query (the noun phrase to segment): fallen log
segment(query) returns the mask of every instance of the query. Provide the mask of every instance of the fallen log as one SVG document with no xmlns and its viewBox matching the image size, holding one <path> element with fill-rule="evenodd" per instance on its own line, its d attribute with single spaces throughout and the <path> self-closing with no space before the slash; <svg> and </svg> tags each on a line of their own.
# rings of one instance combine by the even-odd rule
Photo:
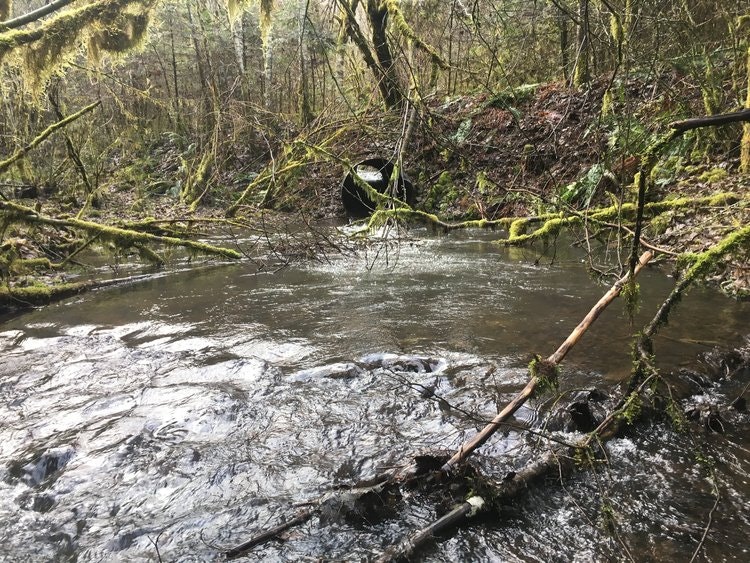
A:
<svg viewBox="0 0 750 563">
<path fill-rule="evenodd" d="M 74 218 L 55 218 L 39 213 L 35 209 L 16 203 L 8 201 L 0 201 L 0 214 L 4 214 L 10 221 L 31 224 L 41 224 L 61 228 L 71 228 L 84 231 L 91 235 L 95 235 L 102 239 L 111 241 L 121 248 L 128 248 L 140 245 L 155 244 L 163 244 L 167 246 L 179 246 L 195 251 L 230 259 L 241 259 L 243 255 L 235 250 L 178 237 L 164 236 L 106 225 L 90 221 Z"/>
<path fill-rule="evenodd" d="M 159 277 L 164 274 L 143 274 L 99 281 L 86 281 L 47 285 L 41 284 L 20 287 L 16 286 L 0 286 L 0 314 L 5 312 L 41 306 L 86 292 L 113 286 L 135 283 Z"/>
</svg>

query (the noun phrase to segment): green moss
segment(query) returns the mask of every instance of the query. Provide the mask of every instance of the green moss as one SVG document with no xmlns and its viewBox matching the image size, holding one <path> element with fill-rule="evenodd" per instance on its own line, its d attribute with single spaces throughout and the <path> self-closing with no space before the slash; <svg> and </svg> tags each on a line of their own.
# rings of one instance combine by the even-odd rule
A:
<svg viewBox="0 0 750 563">
<path fill-rule="evenodd" d="M 720 261 L 724 256 L 738 248 L 745 248 L 750 246 L 750 225 L 748 225 L 736 230 L 706 251 L 701 253 L 686 253 L 681 255 L 678 259 L 677 263 L 679 267 L 687 269 L 683 275 L 683 281 L 689 281 L 704 276 L 716 268 Z"/>
<path fill-rule="evenodd" d="M 529 364 L 528 368 L 532 378 L 536 379 L 537 383 L 534 393 L 534 397 L 538 397 L 548 393 L 556 393 L 559 389 L 559 370 L 558 366 L 544 359 L 536 354 Z"/>
<path fill-rule="evenodd" d="M 79 7 L 61 11 L 54 17 L 31 29 L 13 30 L 0 33 L 0 62 L 13 51 L 21 47 L 26 47 L 23 57 L 27 80 L 35 88 L 40 88 L 56 67 L 60 65 L 65 55 L 75 51 L 88 34 L 96 34 L 105 29 L 115 29 L 118 18 L 128 20 L 131 27 L 132 40 L 142 40 L 147 22 L 147 16 L 156 0 L 100 0 Z"/>
<path fill-rule="evenodd" d="M 658 236 L 664 234 L 672 222 L 674 214 L 671 210 L 667 212 L 661 213 L 654 217 L 649 223 L 648 228 L 652 236 Z"/>
<path fill-rule="evenodd" d="M 445 212 L 451 204 L 453 204 L 458 197 L 458 191 L 453 182 L 451 174 L 447 171 L 443 171 L 438 178 L 436 182 L 431 188 L 424 202 L 424 207 L 428 210 Z"/>
<path fill-rule="evenodd" d="M 382 0 L 381 5 L 387 9 L 396 27 L 402 35 L 411 41 L 413 45 L 428 54 L 433 64 L 442 69 L 447 69 L 448 65 L 439 54 L 436 49 L 422 40 L 413 30 L 406 20 L 400 8 L 398 0 Z"/>
<path fill-rule="evenodd" d="M 626 311 L 631 322 L 632 323 L 637 312 L 640 306 L 640 286 L 632 277 L 622 288 L 620 295 L 624 302 Z"/>
<path fill-rule="evenodd" d="M 16 287 L 0 286 L 0 306 L 11 307 L 29 307 L 43 305 L 47 304 L 54 300 L 63 298 L 77 294 L 88 289 L 88 284 L 84 282 L 73 283 L 50 285 L 39 283 L 23 287 Z"/>
<path fill-rule="evenodd" d="M 728 176 L 728 172 L 723 168 L 719 168 L 717 167 L 712 169 L 705 172 L 699 176 L 699 180 L 710 184 L 713 183 L 718 182 L 724 179 Z"/>
<path fill-rule="evenodd" d="M 526 84 L 518 87 L 505 90 L 495 94 L 487 101 L 482 109 L 492 107 L 504 109 L 508 109 L 513 104 L 518 104 L 530 100 L 536 93 L 540 85 L 538 82 L 531 84 Z M 514 107 L 512 111 L 517 112 Z"/>
<path fill-rule="evenodd" d="M 607 89 L 603 96 L 601 113 L 604 117 L 612 113 L 613 113 L 613 97 L 611 89 Z"/>
<path fill-rule="evenodd" d="M 17 275 L 22 275 L 42 270 L 49 270 L 53 269 L 53 266 L 49 259 L 45 258 L 36 258 L 32 259 L 15 259 L 10 265 L 10 273 Z"/>
<path fill-rule="evenodd" d="M 562 217 L 561 215 L 555 215 L 544 219 L 541 227 L 530 233 L 522 234 L 522 230 L 528 223 L 528 218 L 525 223 L 519 221 L 514 221 L 511 225 L 508 238 L 497 241 L 501 245 L 518 245 L 540 239 L 547 240 L 558 235 L 563 227 L 580 222 L 581 218 L 577 216 Z"/>
<path fill-rule="evenodd" d="M 667 415 L 674 429 L 680 432 L 684 431 L 688 425 L 682 409 L 679 404 L 675 400 L 670 398 L 665 409 Z"/>
<path fill-rule="evenodd" d="M 7 219 L 30 224 L 45 224 L 60 227 L 80 229 L 91 235 L 97 235 L 102 241 L 114 243 L 118 247 L 126 249 L 140 245 L 157 244 L 163 244 L 169 246 L 180 246 L 192 250 L 231 259 L 242 259 L 242 254 L 234 250 L 216 246 L 201 242 L 166 236 L 159 236 L 147 233 L 130 230 L 79 219 L 56 219 L 38 214 L 34 209 L 7 201 L 0 201 L 0 211 L 4 212 Z"/>
<path fill-rule="evenodd" d="M 617 416 L 621 419 L 624 420 L 629 424 L 633 424 L 639 418 L 642 411 L 642 400 L 638 392 L 631 392 Z"/>
</svg>

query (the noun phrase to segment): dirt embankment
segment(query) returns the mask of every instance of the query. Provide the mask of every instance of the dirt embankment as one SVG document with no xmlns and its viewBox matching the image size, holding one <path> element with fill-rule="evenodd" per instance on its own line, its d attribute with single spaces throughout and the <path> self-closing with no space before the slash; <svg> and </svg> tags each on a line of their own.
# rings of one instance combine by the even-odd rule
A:
<svg viewBox="0 0 750 563">
<path fill-rule="evenodd" d="M 703 115 L 700 88 L 670 76 L 651 84 L 636 80 L 619 85 L 601 81 L 583 93 L 555 84 L 527 86 L 495 96 L 467 96 L 426 104 L 404 157 L 404 168 L 418 189 L 418 208 L 448 220 L 534 215 L 552 211 L 575 211 L 591 206 L 609 206 L 614 201 L 631 202 L 636 200 L 634 181 L 642 154 L 674 120 Z M 647 199 L 653 201 L 674 198 L 696 198 L 721 193 L 734 193 L 740 201 L 729 205 L 687 207 L 665 211 L 652 220 L 643 234 L 648 241 L 675 254 L 704 251 L 736 228 L 750 223 L 750 177 L 739 172 L 739 144 L 743 130 L 739 124 L 689 133 L 668 148 L 651 175 Z M 391 157 L 395 151 L 395 142 L 403 128 L 400 119 L 386 116 L 378 127 L 348 130 L 330 150 L 353 163 L 371 156 Z M 344 168 L 328 163 L 314 165 L 299 185 L 307 201 L 312 201 L 328 215 L 343 214 L 339 201 L 339 187 Z M 750 287 L 747 251 L 734 254 L 712 278 L 731 294 L 743 296 Z"/>
</svg>

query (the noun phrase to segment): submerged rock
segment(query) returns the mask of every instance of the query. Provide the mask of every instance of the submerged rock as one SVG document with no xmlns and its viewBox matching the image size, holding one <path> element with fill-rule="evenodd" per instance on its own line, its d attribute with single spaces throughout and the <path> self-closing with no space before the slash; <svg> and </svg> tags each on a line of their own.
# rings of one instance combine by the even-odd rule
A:
<svg viewBox="0 0 750 563">
<path fill-rule="evenodd" d="M 302 382 L 325 378 L 328 379 L 352 379 L 363 375 L 365 372 L 361 367 L 354 363 L 350 362 L 342 362 L 298 371 L 289 375 L 287 379 L 293 381 L 298 381 Z"/>
<path fill-rule="evenodd" d="M 69 445 L 65 445 L 49 449 L 33 457 L 31 461 L 24 463 L 24 461 L 17 461 L 9 463 L 9 472 L 11 476 L 19 479 L 28 485 L 34 487 L 39 485 L 60 471 L 74 456 L 76 452 L 73 446 Z"/>
<path fill-rule="evenodd" d="M 409 355 L 400 355 L 389 353 L 376 353 L 364 356 L 358 361 L 368 369 L 372 370 L 380 368 L 398 372 L 417 373 L 434 373 L 444 371 L 447 366 L 447 361 L 441 358 L 435 358 L 423 356 Z"/>
</svg>

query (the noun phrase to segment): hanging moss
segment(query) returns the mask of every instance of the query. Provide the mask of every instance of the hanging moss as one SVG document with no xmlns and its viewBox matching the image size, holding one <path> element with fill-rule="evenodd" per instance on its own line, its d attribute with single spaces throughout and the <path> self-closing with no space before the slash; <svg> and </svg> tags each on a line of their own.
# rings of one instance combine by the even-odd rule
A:
<svg viewBox="0 0 750 563">
<path fill-rule="evenodd" d="M 433 47 L 418 37 L 406 20 L 400 8 L 400 4 L 399 0 L 383 0 L 382 4 L 388 11 L 395 25 L 401 34 L 408 39 L 418 48 L 422 50 L 429 55 L 434 65 L 444 70 L 448 68 L 447 64 Z"/>
<path fill-rule="evenodd" d="M 128 13 L 132 18 L 129 25 L 132 26 L 132 35 L 135 40 L 142 40 L 148 20 L 147 14 L 157 0 L 102 0 L 79 7 L 63 11 L 35 28 L 28 30 L 14 30 L 0 33 L 0 64 L 12 52 L 22 47 L 26 48 L 22 57 L 28 81 L 34 88 L 40 88 L 49 76 L 62 62 L 63 57 L 77 48 L 92 34 L 99 33 L 103 30 L 112 30 L 117 29 L 116 21 L 121 17 L 121 23 L 128 19 L 124 14 Z"/>
<path fill-rule="evenodd" d="M 632 278 L 623 287 L 619 296 L 623 299 L 628 317 L 631 323 L 634 321 L 635 316 L 639 309 L 640 305 L 640 285 Z"/>
<path fill-rule="evenodd" d="M 625 421 L 629 424 L 633 424 L 640 416 L 642 409 L 642 402 L 641 395 L 637 392 L 633 391 L 628 397 L 623 406 L 618 414 L 618 418 L 619 418 Z"/>
<path fill-rule="evenodd" d="M 102 51 L 110 53 L 122 53 L 137 48 L 143 44 L 149 22 L 149 13 L 122 13 L 109 26 L 92 33 L 89 39 L 89 54 L 94 60 L 98 60 Z"/>
<path fill-rule="evenodd" d="M 234 24 L 240 16 L 250 3 L 250 0 L 227 0 L 226 4 L 228 16 L 230 23 Z"/>
<path fill-rule="evenodd" d="M 274 0 L 260 0 L 260 28 L 262 40 L 265 48 L 266 47 L 269 39 L 272 22 L 272 14 L 274 6 Z"/>
</svg>

